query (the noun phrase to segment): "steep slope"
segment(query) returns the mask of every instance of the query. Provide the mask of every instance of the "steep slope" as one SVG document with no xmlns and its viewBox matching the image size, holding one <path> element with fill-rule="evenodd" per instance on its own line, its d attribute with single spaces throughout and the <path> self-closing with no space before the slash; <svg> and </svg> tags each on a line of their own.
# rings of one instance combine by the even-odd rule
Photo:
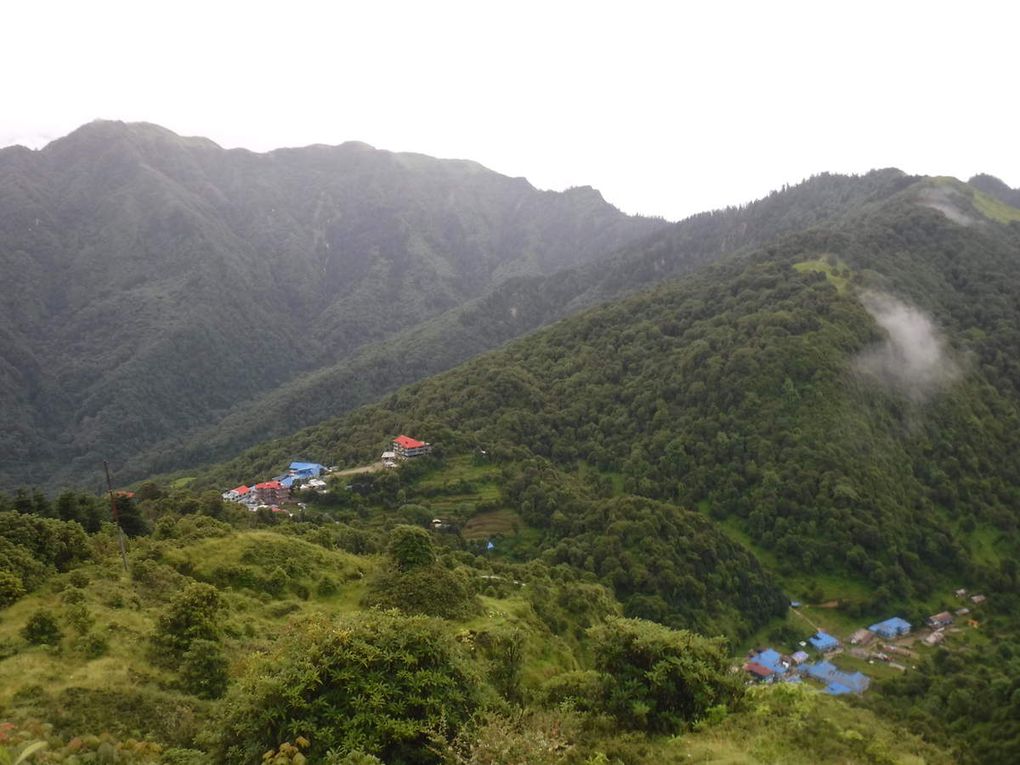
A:
<svg viewBox="0 0 1020 765">
<path fill-rule="evenodd" d="M 586 307 L 682 275 L 721 255 L 759 246 L 783 234 L 829 221 L 886 198 L 910 184 L 912 179 L 895 170 L 883 170 L 856 177 L 823 174 L 749 205 L 695 216 L 627 247 L 607 259 L 545 276 L 512 278 L 485 295 L 379 344 L 362 350 L 233 409 L 224 418 L 190 433 L 179 433 L 149 450 L 134 454 L 119 470 L 126 479 L 221 459 L 268 437 L 280 436 L 374 400 L 404 384 L 441 372 L 475 355 Z"/>
<path fill-rule="evenodd" d="M 780 239 L 766 249 L 727 259 L 686 279 L 570 319 L 336 421 L 267 445 L 200 477 L 196 485 L 241 480 L 313 450 L 339 463 L 372 458 L 393 432 L 414 432 L 454 450 L 479 446 L 514 465 L 535 455 L 568 472 L 580 463 L 619 477 L 626 493 L 700 508 L 714 518 L 734 524 L 784 572 L 835 570 L 871 585 L 870 609 L 929 594 L 947 572 L 971 578 L 1015 549 L 1020 467 L 1020 417 L 1017 360 L 1020 356 L 1020 225 L 987 218 L 975 189 L 955 181 L 925 180 L 837 222 Z M 991 545 L 980 558 L 970 550 L 977 534 Z M 933 191 L 952 214 L 931 208 Z"/>
<path fill-rule="evenodd" d="M 663 226 L 663 222 L 623 216 L 589 187 L 558 193 L 537 191 L 524 180 L 501 176 L 473 163 L 378 151 L 362 144 L 281 150 L 265 154 L 224 150 L 204 139 L 183 138 L 153 125 L 95 122 L 35 153 L 18 147 L 0 150 L 0 274 L 6 287 L 0 301 L 3 412 L 2 482 L 24 482 L 24 472 L 70 478 L 93 472 L 103 457 L 120 459 L 159 440 L 217 418 L 239 402 L 461 304 L 513 275 L 546 273 L 593 259 Z"/>
</svg>

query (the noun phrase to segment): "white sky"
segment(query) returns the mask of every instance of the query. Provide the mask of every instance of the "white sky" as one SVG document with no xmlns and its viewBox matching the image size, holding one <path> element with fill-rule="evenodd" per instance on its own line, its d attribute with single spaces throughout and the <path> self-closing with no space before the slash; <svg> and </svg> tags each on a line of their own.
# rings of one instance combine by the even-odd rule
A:
<svg viewBox="0 0 1020 765">
<path fill-rule="evenodd" d="M 560 0 L 371 2 L 132 0 L 4 0 L 0 16 L 0 143 L 38 147 L 95 118 L 152 121 L 184 135 L 204 135 L 224 146 L 256 149 L 361 140 L 380 148 L 473 159 L 508 176 L 524 176 L 541 189 L 592 184 L 624 211 L 680 218 L 698 211 L 744 202 L 820 171 L 857 172 L 891 165 L 915 173 L 967 176 L 983 170 L 1020 186 L 1020 98 L 1016 56 L 1020 41 L 1020 3 L 980 1 L 728 2 L 569 2 Z"/>
</svg>

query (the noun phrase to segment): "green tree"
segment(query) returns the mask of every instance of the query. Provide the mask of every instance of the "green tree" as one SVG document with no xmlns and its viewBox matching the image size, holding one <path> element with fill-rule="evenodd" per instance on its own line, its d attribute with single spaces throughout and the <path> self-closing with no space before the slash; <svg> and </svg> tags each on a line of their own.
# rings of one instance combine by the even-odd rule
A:
<svg viewBox="0 0 1020 765">
<path fill-rule="evenodd" d="M 31 615 L 21 631 L 22 637 L 28 642 L 35 645 L 58 645 L 62 637 L 62 632 L 54 616 L 47 611 L 39 610 Z"/>
<path fill-rule="evenodd" d="M 194 639 L 181 658 L 180 673 L 185 688 L 188 692 L 204 698 L 220 698 L 226 690 L 229 679 L 229 661 L 220 643 L 205 639 Z"/>
<path fill-rule="evenodd" d="M 667 734 L 679 732 L 684 726 L 701 718 L 714 706 L 732 706 L 741 696 L 743 687 L 740 677 L 732 672 L 725 640 L 718 638 L 707 638 L 685 630 L 673 630 L 652 622 L 635 619 L 616 619 L 589 629 L 596 669 L 605 675 L 605 708 L 626 727 Z"/>
<path fill-rule="evenodd" d="M 435 763 L 443 761 L 442 750 L 468 719 L 475 705 L 479 680 L 442 623 L 423 617 L 410 617 L 391 612 L 367 612 L 332 621 L 318 619 L 302 624 L 278 643 L 271 654 L 253 662 L 248 674 L 226 694 L 219 719 L 212 724 L 215 760 L 232 765 L 249 765 L 282 742 L 300 735 L 312 742 L 307 754 L 309 761 L 321 761 L 329 750 L 340 756 L 360 750 L 389 763 Z"/>
<path fill-rule="evenodd" d="M 436 560 L 436 556 L 430 533 L 419 527 L 403 525 L 398 525 L 391 532 L 388 553 L 394 564 L 400 571 L 408 571 L 415 568 L 430 565 Z"/>
<path fill-rule="evenodd" d="M 159 617 L 152 640 L 156 656 L 167 660 L 180 658 L 190 649 L 193 642 L 199 640 L 217 642 L 220 636 L 219 617 L 226 606 L 218 590 L 211 585 L 197 582 L 191 584 L 173 598 L 165 612 Z"/>
</svg>

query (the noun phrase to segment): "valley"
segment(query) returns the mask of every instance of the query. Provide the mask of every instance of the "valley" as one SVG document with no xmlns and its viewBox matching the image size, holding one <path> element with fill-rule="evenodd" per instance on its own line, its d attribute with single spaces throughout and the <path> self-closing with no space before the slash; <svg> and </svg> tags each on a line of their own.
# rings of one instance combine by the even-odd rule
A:
<svg viewBox="0 0 1020 765">
<path fill-rule="evenodd" d="M 98 277 L 60 295 L 25 284 L 7 299 L 6 343 L 4 480 L 19 487 L 0 497 L 0 747 L 46 741 L 37 763 L 526 763 L 572 765 L 702 762 L 1014 763 L 1020 755 L 1020 546 L 1020 215 L 1014 190 L 986 175 L 966 182 L 879 170 L 863 176 L 819 176 L 750 204 L 671 223 L 622 216 L 589 190 L 550 195 L 475 166 L 348 145 L 248 156 L 144 127 L 97 125 L 51 150 L 74 158 L 74 142 L 90 141 L 114 197 L 128 173 L 132 199 L 176 189 L 158 216 L 111 228 L 100 240 L 131 239 L 100 271 L 121 286 L 107 293 Z M 166 268 L 191 299 L 177 334 L 141 330 L 164 328 L 172 289 L 126 256 L 158 234 L 194 266 Z M 278 285 L 257 300 L 232 303 L 203 282 L 261 270 Z M 116 491 L 96 492 L 88 462 L 114 448 Z M 92 371 L 44 369 L 43 358 L 80 343 Z M 54 328 L 89 315 L 111 356 Z M 370 199 L 391 215 L 370 232 L 356 226 L 352 212 Z M 268 165 L 286 191 L 248 188 L 247 164 Z M 357 250 L 331 277 L 325 243 Z M 113 304 L 84 299 L 91 290 L 137 319 L 127 341 Z M 97 232 L 84 228 L 77 253 L 97 259 Z M 224 249 L 189 248 L 224 225 Z M 41 221 L 49 186 L 33 168 Z M 504 220 L 503 194 L 530 214 Z M 33 318 L 54 333 L 32 346 Z M 331 162 L 344 173 L 311 183 Z M 422 191 L 400 214 L 394 198 Z M 22 201 L 7 223 L 36 213 Z M 180 402 L 182 423 L 159 421 Z M 227 204 L 240 189 L 258 205 Z M 29 245 L 0 249 L 10 264 Z M 36 162 L 5 149 L 0 162 Z M 127 571 L 118 553 L 121 530 L 126 535 Z M 228 317 L 241 334 L 214 331 Z M 316 204 L 283 207 L 288 194 Z M 255 250 L 239 240 L 258 230 Z"/>
</svg>

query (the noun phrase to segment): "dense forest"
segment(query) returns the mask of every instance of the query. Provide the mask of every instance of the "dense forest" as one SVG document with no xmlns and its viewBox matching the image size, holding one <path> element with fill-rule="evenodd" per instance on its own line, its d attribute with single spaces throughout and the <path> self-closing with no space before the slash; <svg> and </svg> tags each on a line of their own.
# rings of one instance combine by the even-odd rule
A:
<svg viewBox="0 0 1020 765">
<path fill-rule="evenodd" d="M 17 146 L 0 150 L 0 269 L 5 287 L 0 299 L 0 485 L 17 486 L 25 472 L 46 471 L 58 485 L 96 484 L 97 467 L 105 457 L 117 464 L 131 454 L 220 418 L 234 406 L 469 301 L 511 277 L 546 273 L 595 259 L 667 225 L 662 221 L 624 216 L 588 187 L 547 193 L 472 163 L 379 151 L 358 143 L 258 153 L 222 149 L 206 139 L 184 138 L 153 125 L 97 121 L 35 152 Z"/>
<path fill-rule="evenodd" d="M 0 745 L 45 741 L 39 762 L 416 763 L 924 762 L 1013 763 L 1020 755 L 1020 611 L 1016 533 L 1020 503 L 1020 210 L 993 180 L 912 179 L 890 170 L 860 179 L 822 177 L 753 205 L 671 226 L 587 273 L 583 268 L 500 289 L 575 300 L 580 313 L 341 416 L 257 446 L 226 462 L 148 479 L 110 497 L 22 489 L 1 500 L 0 712 L 10 721 Z M 864 696 L 835 700 L 807 685 L 748 686 L 738 668 L 746 649 L 771 643 L 791 653 L 822 625 L 848 630 L 898 613 L 917 625 L 939 610 L 957 609 L 961 587 L 988 600 L 941 646 L 916 648 L 903 670 L 862 665 L 876 680 Z M 280 475 L 295 458 L 337 466 L 323 490 L 305 489 L 284 507 L 249 510 L 220 498 L 224 489 Z M 429 440 L 433 453 L 386 470 L 374 464 L 399 432 Z M 612 301 L 602 278 L 614 268 L 631 276 Z M 355 371 L 324 372 L 318 394 L 328 401 L 331 382 Z M 341 411 L 359 402 L 345 386 L 332 393 Z M 126 562 L 120 558 L 114 514 L 128 537 Z M 439 323 L 433 338 L 457 337 Z"/>
</svg>

